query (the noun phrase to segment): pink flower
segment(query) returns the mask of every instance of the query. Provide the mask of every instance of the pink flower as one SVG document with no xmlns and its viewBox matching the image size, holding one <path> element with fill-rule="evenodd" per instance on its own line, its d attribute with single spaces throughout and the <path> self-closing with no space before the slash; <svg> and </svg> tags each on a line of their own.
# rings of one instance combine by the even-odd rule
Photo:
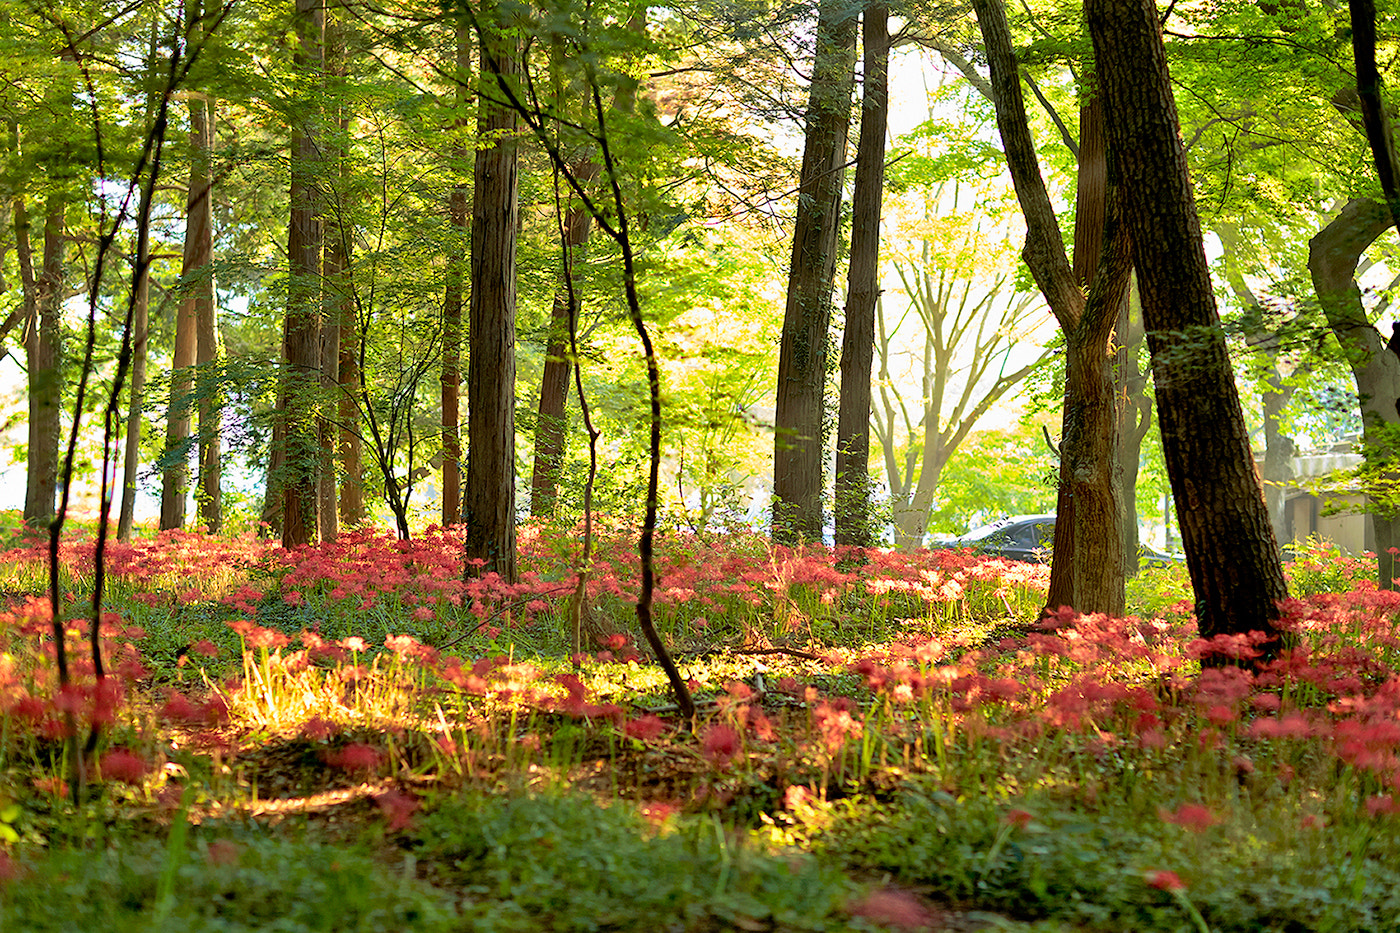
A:
<svg viewBox="0 0 1400 933">
<path fill-rule="evenodd" d="M 1170 892 L 1184 890 L 1187 886 L 1175 872 L 1162 870 L 1154 870 L 1148 872 L 1145 877 L 1146 882 L 1152 887 L 1161 890 Z"/>
<path fill-rule="evenodd" d="M 926 930 L 931 929 L 935 917 L 912 893 L 896 889 L 884 888 L 867 893 L 860 899 L 847 906 L 847 912 L 854 917 L 860 917 L 889 928 L 904 931 Z"/>
<path fill-rule="evenodd" d="M 146 762 L 128 749 L 114 748 L 102 757 L 100 764 L 102 774 L 105 779 L 140 786 L 148 770 Z"/>
<path fill-rule="evenodd" d="M 241 851 L 241 847 L 233 841 L 220 839 L 211 842 L 208 847 L 205 858 L 207 864 L 211 866 L 228 866 L 237 864 Z"/>
<path fill-rule="evenodd" d="M 655 715 L 649 715 L 633 720 L 629 720 L 625 725 L 625 732 L 629 737 L 646 742 L 653 741 L 662 735 L 666 730 L 666 723 Z"/>
<path fill-rule="evenodd" d="M 207 639 L 203 639 L 190 646 L 189 653 L 196 654 L 207 657 L 216 657 L 219 652 L 218 647 L 211 641 Z"/>
<path fill-rule="evenodd" d="M 1012 809 L 1005 814 L 1002 821 L 1007 825 L 1013 826 L 1018 829 L 1024 829 L 1034 818 L 1033 814 L 1023 809 Z"/>
<path fill-rule="evenodd" d="M 721 723 L 711 726 L 706 733 L 702 743 L 703 755 L 716 767 L 726 767 L 740 752 L 740 736 L 731 726 Z"/>
<path fill-rule="evenodd" d="M 420 803 L 417 797 L 391 789 L 373 798 L 388 821 L 387 829 L 391 832 L 396 832 L 406 828 L 410 825 L 413 813 L 419 808 Z"/>
<path fill-rule="evenodd" d="M 1368 798 L 1365 805 L 1369 816 L 1374 817 L 1396 813 L 1397 805 L 1393 795 L 1378 795 Z"/>
<path fill-rule="evenodd" d="M 1222 821 L 1206 807 L 1198 804 L 1184 803 L 1174 812 L 1159 807 L 1158 813 L 1161 819 L 1166 822 L 1175 824 L 1197 833 L 1203 832 Z"/>
<path fill-rule="evenodd" d="M 379 767 L 381 759 L 379 752 L 370 746 L 360 743 L 351 743 L 343 748 L 332 752 L 326 753 L 323 757 L 327 764 L 340 769 L 350 771 L 374 771 Z"/>
</svg>

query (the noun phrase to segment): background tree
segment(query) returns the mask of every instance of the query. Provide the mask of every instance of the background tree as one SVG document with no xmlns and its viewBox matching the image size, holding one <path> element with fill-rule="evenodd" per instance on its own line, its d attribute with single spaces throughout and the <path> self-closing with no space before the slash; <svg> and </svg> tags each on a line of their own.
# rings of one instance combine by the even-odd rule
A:
<svg viewBox="0 0 1400 933">
<path fill-rule="evenodd" d="M 773 493 L 773 532 L 775 540 L 786 543 L 823 539 L 823 494 L 826 472 L 825 394 L 833 279 L 840 243 L 841 205 L 851 102 L 858 8 L 838 0 L 820 0 L 815 33 L 816 48 L 806 116 L 805 137 L 777 380 Z"/>
</svg>

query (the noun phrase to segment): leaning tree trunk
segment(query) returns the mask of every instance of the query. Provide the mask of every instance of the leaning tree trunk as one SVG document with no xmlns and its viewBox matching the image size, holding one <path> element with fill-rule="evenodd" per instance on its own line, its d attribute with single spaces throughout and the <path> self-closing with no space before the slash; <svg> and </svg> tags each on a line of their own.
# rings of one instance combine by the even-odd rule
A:
<svg viewBox="0 0 1400 933">
<path fill-rule="evenodd" d="M 825 393 L 833 279 L 839 243 L 842 194 L 853 77 L 857 9 L 833 0 L 821 0 L 818 13 L 816 59 L 809 94 L 805 145 L 799 188 L 786 305 L 779 356 L 775 418 L 773 534 L 776 540 L 789 544 L 804 540 L 822 541 L 825 467 Z"/>
<path fill-rule="evenodd" d="M 514 482 L 515 312 L 516 308 L 517 144 L 510 136 L 516 125 L 515 112 L 506 101 L 501 86 L 515 79 L 519 68 L 517 39 L 498 22 L 499 33 L 484 30 L 480 56 L 482 79 L 480 136 L 495 143 L 476 152 L 471 252 L 471 292 L 469 308 L 468 413 L 468 467 L 463 519 L 467 527 L 464 551 L 468 574 L 495 572 L 511 583 L 516 577 L 515 491 Z"/>
<path fill-rule="evenodd" d="M 1400 455 L 1393 441 L 1400 419 L 1396 401 L 1400 399 L 1400 357 L 1386 349 L 1386 342 L 1366 314 L 1354 275 L 1362 254 L 1383 233 L 1393 225 L 1393 217 L 1386 205 L 1367 199 L 1354 199 L 1321 231 L 1310 240 L 1308 265 L 1318 301 L 1351 369 L 1360 401 L 1367 461 L 1378 466 L 1383 477 L 1390 472 L 1387 467 Z M 1395 589 L 1396 561 L 1389 548 L 1400 546 L 1400 510 L 1395 507 L 1393 494 L 1388 498 L 1375 492 L 1369 509 L 1375 532 L 1378 585 L 1383 589 Z"/>
<path fill-rule="evenodd" d="M 1275 624 L 1287 593 L 1277 550 L 1250 451 L 1248 437 L 1215 304 L 1155 6 L 1151 0 L 1088 0 L 1085 12 L 1093 42 L 1109 149 L 1124 195 L 1124 212 L 1132 240 L 1149 342 L 1164 451 L 1196 600 L 1197 620 L 1202 637 L 1260 631 L 1271 638 L 1263 647 L 1267 656 L 1281 645 Z"/>
<path fill-rule="evenodd" d="M 1053 206 L 1044 185 L 1026 113 L 1009 26 L 1001 0 L 973 0 L 987 49 L 992 93 L 1009 168 L 1028 229 L 1022 256 L 1066 337 L 1067 365 L 1054 560 L 1047 610 L 1067 605 L 1083 612 L 1122 613 L 1124 601 L 1123 553 L 1118 543 L 1122 509 L 1115 468 L 1116 411 L 1112 381 L 1108 365 L 1109 339 L 1127 292 L 1131 269 L 1122 223 L 1114 224 L 1113 199 L 1121 194 L 1111 184 L 1106 157 L 1095 160 L 1093 146 L 1080 146 L 1086 165 L 1084 223 L 1089 224 L 1077 237 L 1078 275 L 1067 256 Z M 1086 279 L 1093 282 L 1087 301 L 1082 290 Z M 1089 218 L 1089 206 L 1101 216 Z M 1086 120 L 1089 137 L 1093 126 Z"/>
<path fill-rule="evenodd" d="M 848 292 L 841 362 L 841 380 L 837 438 L 835 493 L 835 544 L 868 547 L 876 542 L 868 475 L 872 395 L 871 384 L 875 335 L 875 309 L 879 288 L 879 246 L 888 104 L 888 6 L 880 0 L 871 0 L 864 9 L 862 110 L 855 181 Z"/>
</svg>

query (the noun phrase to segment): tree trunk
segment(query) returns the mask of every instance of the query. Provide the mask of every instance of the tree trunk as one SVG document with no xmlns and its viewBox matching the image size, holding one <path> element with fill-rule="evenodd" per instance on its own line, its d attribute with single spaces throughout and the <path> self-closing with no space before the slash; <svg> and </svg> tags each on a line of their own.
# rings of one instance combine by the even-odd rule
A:
<svg viewBox="0 0 1400 933">
<path fill-rule="evenodd" d="M 517 146 L 512 134 L 517 123 L 514 111 L 505 100 L 500 86 L 515 80 L 519 69 L 517 39 L 499 22 L 500 33 L 485 32 L 480 52 L 482 79 L 479 136 L 496 142 L 477 151 L 475 163 L 469 318 L 468 407 L 468 468 L 464 512 L 467 534 L 464 548 L 468 574 L 495 572 L 512 583 L 516 577 L 514 446 L 515 341 L 517 200 Z"/>
<path fill-rule="evenodd" d="M 1317 299 L 1351 369 L 1360 402 L 1367 461 L 1385 470 L 1397 458 L 1393 436 L 1400 418 L 1397 406 L 1400 395 L 1400 357 L 1386 349 L 1386 341 L 1367 317 L 1354 273 L 1362 255 L 1380 235 L 1394 224 L 1388 206 L 1368 199 L 1354 199 L 1321 231 L 1310 240 L 1308 265 Z M 1373 495 L 1369 506 L 1376 534 L 1378 585 L 1383 589 L 1395 589 L 1395 559 L 1388 549 L 1400 543 L 1400 511 Z"/>
<path fill-rule="evenodd" d="M 871 384 L 875 334 L 875 307 L 879 289 L 879 247 L 888 105 L 888 6 L 881 0 L 870 0 L 863 13 L 863 77 L 862 108 L 854 191 L 848 293 L 842 351 L 835 480 L 835 544 L 866 547 L 875 544 L 875 525 L 868 479 L 872 393 Z"/>
<path fill-rule="evenodd" d="M 1118 416 L 1116 457 L 1121 498 L 1121 533 L 1125 574 L 1130 577 L 1136 575 L 1140 565 L 1139 548 L 1140 544 L 1136 485 L 1139 476 L 1142 444 L 1152 425 L 1153 405 L 1146 374 L 1139 366 L 1139 351 L 1145 337 L 1141 317 L 1141 307 L 1135 284 L 1130 286 L 1128 300 L 1124 302 L 1115 331 L 1114 377 Z"/>
<path fill-rule="evenodd" d="M 48 196 L 44 228 L 43 266 L 38 276 L 34 276 L 31 259 L 28 279 L 33 282 L 28 303 L 32 307 L 26 340 L 29 416 L 28 453 L 28 479 L 24 518 L 31 527 L 45 523 L 54 516 L 57 491 L 63 381 L 62 377 L 61 310 L 65 255 L 64 236 L 66 197 L 56 192 Z M 32 256 L 28 241 L 26 216 L 22 252 Z M 17 234 L 21 228 L 20 209 L 16 210 Z"/>
<path fill-rule="evenodd" d="M 1094 48 L 1108 144 L 1125 199 L 1124 213 L 1132 239 L 1153 368 L 1163 445 L 1195 596 L 1199 629 L 1203 637 L 1258 631 L 1272 637 L 1263 649 L 1269 655 L 1281 645 L 1275 625 L 1286 589 L 1260 486 L 1254 471 L 1247 434 L 1217 313 L 1154 3 L 1149 0 L 1087 0 L 1086 13 Z"/>
<path fill-rule="evenodd" d="M 192 291 L 194 322 L 195 360 L 207 383 L 211 378 L 210 370 L 218 360 L 217 309 L 213 264 L 211 156 L 214 138 L 215 109 L 212 99 L 195 97 L 188 102 L 191 124 L 192 166 L 188 208 L 185 275 L 194 277 L 188 286 Z M 197 496 L 200 523 L 211 533 L 218 533 L 222 525 L 220 443 L 222 408 L 210 386 L 198 392 L 199 435 L 198 439 L 199 489 Z"/>
<path fill-rule="evenodd" d="M 132 366 L 124 446 L 122 492 L 119 510 L 117 538 L 125 543 L 131 540 L 134 524 L 134 514 L 140 458 L 140 442 L 148 345 L 149 309 L 149 287 L 148 238 L 137 237 L 144 250 L 136 256 L 137 268 L 143 271 L 137 281 L 132 312 Z"/>
<path fill-rule="evenodd" d="M 576 299 L 565 278 L 577 252 L 581 252 L 588 241 L 594 220 L 585 207 L 569 198 L 566 202 L 571 205 L 564 222 L 563 245 L 566 255 L 561 256 L 560 281 L 555 290 L 538 406 L 531 485 L 531 516 L 548 517 L 554 514 L 565 456 L 567 420 L 566 408 L 570 367 L 569 351 L 569 327 L 577 312 Z M 585 184 L 597 177 L 597 165 L 590 160 L 578 160 L 570 170 L 580 182 Z"/>
<path fill-rule="evenodd" d="M 189 480 L 188 452 L 186 448 L 191 430 L 191 403 L 194 392 L 193 369 L 198 359 L 198 326 L 202 304 L 212 305 L 212 224 L 209 152 L 212 136 L 212 120 L 207 120 L 202 99 L 192 99 L 189 104 L 191 150 L 192 154 L 186 205 L 186 226 L 181 277 L 183 296 L 177 308 L 171 385 L 164 456 L 167 462 L 163 473 L 160 530 L 182 528 L 185 522 Z"/>
<path fill-rule="evenodd" d="M 1086 119 L 1079 154 L 1085 164 L 1083 232 L 1076 237 L 1076 267 L 1071 265 L 1040 169 L 1028 123 L 1009 27 L 1001 0 L 973 0 L 987 49 L 993 96 L 1009 168 L 1028 229 L 1022 255 L 1064 333 L 1067 365 L 1054 557 L 1047 609 L 1068 605 L 1080 611 L 1120 614 L 1124 603 L 1121 502 L 1116 473 L 1116 413 L 1112 378 L 1108 365 L 1110 337 L 1127 292 L 1131 268 L 1122 224 L 1114 216 L 1115 185 L 1106 160 L 1099 160 L 1093 119 Z M 1087 301 L 1082 290 L 1087 268 L 1095 268 Z"/>
<path fill-rule="evenodd" d="M 330 122 L 323 147 L 326 154 L 330 190 L 321 214 L 325 219 L 323 230 L 320 366 L 321 402 L 317 428 L 319 438 L 318 493 L 318 522 L 322 541 L 332 541 L 338 536 L 337 465 L 341 427 L 340 373 L 345 312 L 349 296 L 350 232 L 347 228 L 348 204 L 350 105 L 348 99 L 345 17 L 347 13 L 342 0 L 325 7 L 325 68 Z"/>
<path fill-rule="evenodd" d="M 792 254 L 778 368 L 775 426 L 773 537 L 782 543 L 823 538 L 823 491 L 825 475 L 825 393 L 833 280 L 839 244 L 842 190 L 854 68 L 857 9 L 832 0 L 820 0 L 816 33 L 816 57 L 810 89 Z"/>
<path fill-rule="evenodd" d="M 282 543 L 287 549 L 308 544 L 317 537 L 319 443 L 315 404 L 322 362 L 320 342 L 320 312 L 321 234 L 318 216 L 320 207 L 317 186 L 318 143 L 313 101 L 301 101 L 292 134 L 289 239 L 289 286 L 283 338 L 284 375 L 283 386 Z M 323 9 L 319 0 L 295 0 L 295 32 L 298 39 L 293 63 L 295 72 L 311 78 L 321 69 L 323 48 Z"/>
<path fill-rule="evenodd" d="M 468 274 L 467 239 L 468 186 L 460 181 L 454 184 L 448 198 L 447 211 L 451 237 L 443 311 L 443 348 L 441 366 L 441 419 L 443 456 L 442 471 L 442 525 L 447 526 L 461 521 L 460 365 L 463 286 Z M 455 28 L 456 105 L 459 111 L 457 132 L 464 133 L 470 104 L 471 31 L 466 15 L 458 15 Z M 452 146 L 450 157 L 455 173 L 464 173 L 470 151 L 464 143 Z"/>
</svg>

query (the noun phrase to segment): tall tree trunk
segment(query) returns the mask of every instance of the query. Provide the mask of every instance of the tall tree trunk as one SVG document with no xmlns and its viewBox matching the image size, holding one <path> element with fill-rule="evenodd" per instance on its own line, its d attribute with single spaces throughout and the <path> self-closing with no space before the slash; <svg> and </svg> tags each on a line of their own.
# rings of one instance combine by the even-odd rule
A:
<svg viewBox="0 0 1400 933">
<path fill-rule="evenodd" d="M 825 394 L 833 281 L 839 245 L 842 191 L 850 117 L 858 8 L 833 0 L 820 0 L 816 30 L 816 54 L 806 117 L 806 132 L 778 368 L 775 426 L 773 537 L 783 543 L 822 539 L 825 466 Z"/>
<path fill-rule="evenodd" d="M 443 456 L 442 471 L 442 525 L 447 526 L 461 521 L 460 369 L 463 286 L 469 273 L 467 212 L 468 208 L 468 185 L 459 180 L 449 193 L 447 209 L 451 237 L 443 313 L 443 347 L 441 367 L 441 411 Z M 459 112 L 457 132 L 465 132 L 466 114 L 470 105 L 471 31 L 467 16 L 458 14 L 455 31 L 456 105 Z M 450 155 L 456 173 L 464 173 L 471 149 L 463 142 L 453 146 Z"/>
<path fill-rule="evenodd" d="M 1152 425 L 1154 407 L 1146 375 L 1139 363 L 1139 352 L 1146 335 L 1142 326 L 1140 302 L 1135 284 L 1129 288 L 1128 301 L 1123 303 L 1114 337 L 1114 376 L 1118 418 L 1116 456 L 1122 508 L 1121 520 L 1124 568 L 1127 576 L 1135 576 L 1140 566 L 1139 548 L 1140 544 L 1136 484 L 1139 476 L 1142 444 Z"/>
<path fill-rule="evenodd" d="M 1124 605 L 1120 491 L 1116 471 L 1116 409 L 1109 360 L 1109 340 L 1128 287 L 1131 268 L 1123 225 L 1115 220 L 1114 199 L 1119 192 L 1095 148 L 1093 119 L 1085 119 L 1079 158 L 1085 163 L 1083 231 L 1076 236 L 1076 266 L 1072 266 L 1043 180 L 1028 122 L 1009 28 L 1001 0 L 973 0 L 988 54 L 992 93 L 1009 168 L 1028 229 L 1022 255 L 1065 336 L 1067 365 L 1054 560 L 1047 609 L 1068 605 L 1080 611 L 1121 614 Z M 1082 290 L 1088 268 L 1095 269 L 1087 301 Z"/>
<path fill-rule="evenodd" d="M 1354 199 L 1322 230 L 1310 240 L 1308 265 L 1317 299 L 1351 369 L 1360 401 L 1366 458 L 1386 473 L 1400 454 L 1392 441 L 1400 418 L 1400 356 L 1386 350 L 1386 341 L 1367 317 L 1355 275 L 1361 256 L 1380 235 L 1394 224 L 1393 216 L 1386 205 L 1367 199 Z M 1389 549 L 1400 545 L 1400 511 L 1379 496 L 1373 496 L 1369 509 L 1375 530 L 1378 585 L 1383 589 L 1396 589 L 1396 561 Z"/>
<path fill-rule="evenodd" d="M 469 317 L 468 411 L 468 465 L 464 515 L 467 531 L 464 549 L 468 573 L 496 572 L 512 583 L 516 577 L 514 454 L 515 341 L 517 194 L 517 145 L 512 136 L 517 120 L 500 87 L 517 79 L 519 48 L 513 33 L 498 19 L 481 34 L 481 111 L 478 135 L 496 142 L 478 150 L 475 161 Z"/>
<path fill-rule="evenodd" d="M 838 421 L 835 490 L 835 544 L 868 547 L 876 542 L 868 475 L 872 394 L 871 383 L 875 335 L 875 307 L 879 289 L 879 246 L 888 104 L 888 6 L 879 0 L 867 3 L 863 16 L 863 78 L 862 109 L 855 179 L 847 303 L 841 362 L 841 382 Z"/>
<path fill-rule="evenodd" d="M 1262 648 L 1267 656 L 1282 646 L 1275 624 L 1287 593 L 1276 546 L 1253 463 L 1245 425 L 1218 316 L 1176 112 L 1155 3 L 1150 0 L 1087 0 L 1085 10 L 1094 49 L 1108 143 L 1124 196 L 1124 212 L 1134 248 L 1153 369 L 1163 446 L 1195 595 L 1198 626 L 1203 637 L 1258 631 L 1272 637 Z"/>
<path fill-rule="evenodd" d="M 320 313 L 321 233 L 318 216 L 320 206 L 317 187 L 318 147 L 314 101 L 303 100 L 296 115 L 292 138 L 289 237 L 289 286 L 283 338 L 285 374 L 282 389 L 284 448 L 282 495 L 282 543 L 289 548 L 308 544 L 317 537 L 317 522 L 319 445 L 316 421 L 316 399 L 322 362 L 320 342 Z M 297 41 L 293 64 L 296 74 L 312 79 L 321 68 L 323 49 L 323 8 L 320 0 L 295 0 L 295 30 Z"/>
<path fill-rule="evenodd" d="M 213 99 L 193 96 L 188 104 L 191 124 L 192 166 L 188 209 L 185 276 L 189 276 L 194 318 L 195 361 L 199 366 L 206 382 L 210 380 L 210 371 L 218 358 L 216 293 L 213 272 L 212 192 L 212 155 L 215 113 Z M 212 533 L 218 533 L 222 525 L 220 434 L 222 410 L 215 393 L 208 386 L 198 393 L 199 433 L 198 438 L 199 490 L 197 496 L 199 522 Z"/>
<path fill-rule="evenodd" d="M 49 194 L 46 204 L 42 268 L 36 278 L 30 261 L 31 299 L 27 302 L 32 309 L 26 340 L 29 416 L 28 453 L 28 479 L 24 518 L 31 526 L 47 522 L 54 515 L 57 490 L 63 380 L 62 375 L 61 315 L 65 254 L 64 237 L 66 196 L 59 192 Z M 27 216 L 21 220 L 22 207 L 16 207 L 16 234 L 24 228 L 22 251 L 32 256 L 28 243 Z"/>
<path fill-rule="evenodd" d="M 361 333 L 351 272 L 353 259 L 353 240 L 349 219 L 355 213 L 350 186 L 350 128 L 352 109 L 347 78 L 348 71 L 344 17 L 348 14 L 342 0 L 336 8 L 335 53 L 332 73 L 335 80 L 335 103 L 337 110 L 335 155 L 338 186 L 335 202 L 335 222 L 326 246 L 325 266 L 335 274 L 326 281 L 331 300 L 326 309 L 327 320 L 336 322 L 338 356 L 332 410 L 336 411 L 338 424 L 327 446 L 335 445 L 339 484 L 336 494 L 338 514 L 337 527 L 354 527 L 366 521 L 359 409 L 356 403 L 360 390 Z"/>
<path fill-rule="evenodd" d="M 140 461 L 140 445 L 148 344 L 149 310 L 149 263 L 148 259 L 149 243 L 147 238 L 137 237 L 141 248 L 136 257 L 137 268 L 143 271 L 136 283 L 132 320 L 132 364 L 124 447 L 122 492 L 119 510 L 117 538 L 124 542 L 130 541 L 133 532 L 138 473 Z"/>
<path fill-rule="evenodd" d="M 188 440 L 191 430 L 191 402 L 194 391 L 193 369 L 198 359 L 198 322 L 201 304 L 212 301 L 212 278 L 210 274 L 212 227 L 209 151 L 213 124 L 206 117 L 202 100 L 192 99 L 189 104 L 191 150 L 192 154 L 186 204 L 186 225 L 181 276 L 183 296 L 177 308 L 171 383 L 165 443 L 160 525 L 161 530 L 182 528 L 185 522 L 187 497 L 189 491 Z"/>
<path fill-rule="evenodd" d="M 327 5 L 325 16 L 325 88 L 328 93 L 329 123 L 323 144 L 330 188 L 322 206 L 323 234 L 320 351 L 320 413 L 316 424 L 319 441 L 318 488 L 318 524 L 322 541 L 334 541 L 338 534 L 337 471 L 340 406 L 339 400 L 342 329 L 348 290 L 350 232 L 347 228 L 347 205 L 349 105 L 347 99 L 346 9 L 342 0 Z"/>
</svg>

